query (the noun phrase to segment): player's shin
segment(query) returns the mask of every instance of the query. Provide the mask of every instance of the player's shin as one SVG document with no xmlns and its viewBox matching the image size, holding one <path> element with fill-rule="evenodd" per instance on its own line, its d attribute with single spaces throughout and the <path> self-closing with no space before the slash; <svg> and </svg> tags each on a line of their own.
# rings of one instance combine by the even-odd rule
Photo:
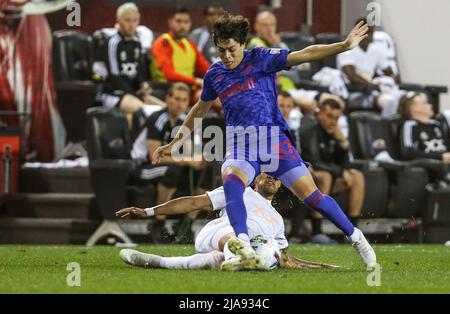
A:
<svg viewBox="0 0 450 314">
<path fill-rule="evenodd" d="M 322 193 L 317 189 L 310 195 L 304 200 L 304 204 L 314 210 L 318 211 L 324 216 L 331 221 L 342 231 L 348 236 L 351 236 L 354 232 L 355 229 L 353 225 L 333 198 L 327 195 Z"/>
<path fill-rule="evenodd" d="M 248 234 L 247 221 L 247 214 L 243 198 L 243 196 L 245 189 L 245 185 L 242 181 L 238 176 L 233 174 L 229 174 L 224 178 L 223 183 L 224 190 L 226 202 L 226 211 L 231 224 L 236 235 L 243 240 L 249 242 Z"/>
</svg>

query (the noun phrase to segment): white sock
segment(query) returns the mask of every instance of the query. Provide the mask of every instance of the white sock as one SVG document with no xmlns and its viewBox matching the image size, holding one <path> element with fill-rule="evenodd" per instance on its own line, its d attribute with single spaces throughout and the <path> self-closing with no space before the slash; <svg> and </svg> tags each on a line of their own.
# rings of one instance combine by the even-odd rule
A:
<svg viewBox="0 0 450 314">
<path fill-rule="evenodd" d="M 174 269 L 205 269 L 218 268 L 224 260 L 224 254 L 218 251 L 214 251 L 209 253 L 203 254 L 196 254 L 191 256 L 175 257 L 162 257 L 161 262 L 161 268 Z"/>
<path fill-rule="evenodd" d="M 355 242 L 359 240 L 360 238 L 360 230 L 355 227 L 354 230 L 354 231 L 349 237 L 353 243 L 354 242 Z"/>
<path fill-rule="evenodd" d="M 248 234 L 242 233 L 241 232 L 238 236 L 238 238 L 248 243 L 250 243 L 250 240 Z"/>
<path fill-rule="evenodd" d="M 230 251 L 228 245 L 228 241 L 227 241 L 224 246 L 223 252 L 224 256 L 225 261 L 226 260 L 230 260 L 228 259 L 232 258 L 236 257 L 236 255 Z"/>
</svg>

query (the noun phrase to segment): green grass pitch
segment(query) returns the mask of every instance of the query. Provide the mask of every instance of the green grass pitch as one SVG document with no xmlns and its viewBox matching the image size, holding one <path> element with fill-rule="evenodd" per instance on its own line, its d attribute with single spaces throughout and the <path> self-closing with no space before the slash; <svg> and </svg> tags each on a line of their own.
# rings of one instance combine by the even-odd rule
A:
<svg viewBox="0 0 450 314">
<path fill-rule="evenodd" d="M 2 245 L 0 249 L 0 293 L 178 293 L 345 293 L 450 293 L 450 248 L 443 245 L 376 245 L 375 247 L 381 267 L 380 286 L 368 286 L 366 280 L 368 273 L 363 267 L 351 245 L 324 246 L 314 245 L 291 245 L 290 252 L 307 260 L 331 263 L 347 267 L 341 270 L 286 270 L 278 269 L 268 272 L 248 272 L 230 273 L 208 270 L 177 270 L 145 269 L 128 266 L 121 261 L 118 255 L 120 248 L 104 246 L 90 248 L 79 246 L 30 246 Z M 169 245 L 165 246 L 141 246 L 136 249 L 168 256 L 194 254 L 194 247 L 189 245 Z M 80 266 L 80 287 L 69 287 L 65 281 L 70 272 L 66 269 L 69 262 L 77 262 Z"/>
</svg>

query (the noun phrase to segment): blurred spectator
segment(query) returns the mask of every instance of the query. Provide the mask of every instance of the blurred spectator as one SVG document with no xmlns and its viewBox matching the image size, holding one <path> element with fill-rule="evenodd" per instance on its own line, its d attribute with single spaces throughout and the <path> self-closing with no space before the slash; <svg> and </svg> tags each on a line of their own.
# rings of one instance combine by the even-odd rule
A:
<svg viewBox="0 0 450 314">
<path fill-rule="evenodd" d="M 348 83 L 356 84 L 365 88 L 364 92 L 355 92 L 350 94 L 349 101 L 349 105 L 350 109 L 376 109 L 381 110 L 383 115 L 386 116 L 393 114 L 397 111 L 398 103 L 400 96 L 400 91 L 393 77 L 394 75 L 387 57 L 385 53 L 379 49 L 379 45 L 373 44 L 373 36 L 374 28 L 369 26 L 368 37 L 361 41 L 358 47 L 338 55 L 337 58 L 337 65 L 338 69 L 342 70 Z M 380 68 L 385 76 L 375 77 L 376 72 Z M 365 20 L 360 19 L 356 24 Z"/>
<path fill-rule="evenodd" d="M 156 112 L 151 115 L 147 122 L 147 140 L 148 162 L 141 165 L 134 175 L 134 183 L 141 184 L 156 184 L 157 188 L 157 204 L 163 203 L 171 199 L 180 183 L 188 179 L 184 176 L 186 167 L 191 167 L 195 169 L 200 169 L 204 166 L 202 161 L 187 160 L 177 161 L 170 156 L 164 157 L 161 163 L 155 166 L 150 163 L 152 153 L 160 146 L 168 144 L 173 138 L 175 134 L 174 128 L 181 126 L 185 117 L 185 113 L 189 103 L 190 95 L 190 89 L 186 84 L 178 82 L 172 85 L 169 89 L 166 98 L 167 108 Z M 156 216 L 156 220 L 151 230 L 151 235 L 154 242 L 158 242 L 160 234 L 165 222 L 165 216 Z"/>
<path fill-rule="evenodd" d="M 409 92 L 401 98 L 400 109 L 401 114 L 405 120 L 400 133 L 400 137 L 402 155 L 405 160 L 411 160 L 419 158 L 428 158 L 442 161 L 447 164 L 450 164 L 450 140 L 448 132 L 449 126 L 443 121 L 433 119 L 434 114 L 432 105 L 427 100 L 426 96 L 420 93 L 414 92 Z"/>
<path fill-rule="evenodd" d="M 105 79 L 103 92 L 100 96 L 104 106 L 111 108 L 117 107 L 126 113 L 131 114 L 138 110 L 142 109 L 145 113 L 148 108 L 143 104 L 150 104 L 164 106 L 166 105 L 155 97 L 151 96 L 151 88 L 148 82 L 149 76 L 148 65 L 145 60 L 142 50 L 141 42 L 137 35 L 137 30 L 140 20 L 140 15 L 138 7 L 133 3 L 126 3 L 118 7 L 116 15 L 118 30 L 109 37 L 106 45 L 104 51 L 100 53 L 99 59 L 94 64 L 94 72 Z M 147 117 L 151 112 L 147 112 Z"/>
<path fill-rule="evenodd" d="M 348 190 L 349 196 L 348 216 L 355 226 L 362 208 L 365 191 L 365 180 L 363 174 L 357 170 L 349 168 L 348 151 L 349 143 L 338 126 L 337 122 L 343 111 L 343 107 L 334 99 L 330 98 L 323 101 L 319 106 L 319 110 L 314 117 L 310 117 L 303 119 L 300 134 L 301 138 L 302 156 L 304 160 L 311 163 L 311 171 L 317 181 L 317 184 L 322 193 L 331 194 Z M 321 215 L 314 211 L 312 215 L 313 237 L 310 241 L 320 243 L 330 243 L 335 242 L 322 233 L 321 224 Z"/>
<path fill-rule="evenodd" d="M 272 12 L 268 11 L 263 11 L 258 13 L 255 19 L 254 28 L 256 33 L 256 37 L 251 38 L 247 44 L 245 49 L 251 49 L 256 47 L 289 49 L 286 44 L 282 42 L 280 36 L 276 33 L 277 27 L 277 20 L 275 16 Z M 288 78 L 277 74 L 277 85 L 281 87 L 279 88 L 284 91 L 288 91 L 296 88 L 294 83 Z"/>
<path fill-rule="evenodd" d="M 300 117 L 311 115 L 315 112 L 321 103 L 328 99 L 333 99 L 338 102 L 342 109 L 344 110 L 346 106 L 345 100 L 341 97 L 327 92 L 320 92 L 312 90 L 297 89 L 289 91 L 289 93 L 294 101 L 295 106 L 300 109 L 301 112 L 299 113 Z M 338 126 L 344 134 L 347 139 L 348 137 L 348 123 L 346 115 L 341 115 L 338 121 Z M 298 116 L 294 108 L 292 115 Z"/>
<path fill-rule="evenodd" d="M 163 34 L 155 40 L 152 50 L 153 59 L 152 66 L 152 77 L 154 80 L 174 82 L 181 81 L 197 89 L 201 88 L 203 84 L 203 77 L 210 65 L 203 55 L 199 52 L 196 45 L 187 38 L 191 25 L 191 18 L 188 12 L 184 8 L 180 8 L 172 14 L 169 20 L 169 32 Z"/>
<path fill-rule="evenodd" d="M 395 43 L 391 36 L 387 32 L 380 30 L 375 30 L 373 36 L 373 44 L 377 45 L 382 54 L 385 56 L 386 60 L 385 62 L 386 66 L 390 68 L 392 72 L 391 76 L 400 84 L 400 75 L 396 57 L 397 57 Z M 384 74 L 382 69 L 378 68 L 377 71 L 377 75 L 382 76 Z"/>
<path fill-rule="evenodd" d="M 278 93 L 278 106 L 280 110 L 290 129 L 294 139 L 294 143 L 297 150 L 300 150 L 300 123 L 302 115 L 298 107 L 297 108 L 293 98 L 288 92 L 282 92 L 284 91 Z"/>
<path fill-rule="evenodd" d="M 277 27 L 277 20 L 275 16 L 272 12 L 268 11 L 263 11 L 258 13 L 255 19 L 254 28 L 256 33 L 256 37 L 252 38 L 247 44 L 246 48 L 249 49 L 256 47 L 288 49 L 287 45 L 281 41 L 280 36 L 276 33 Z"/>
<path fill-rule="evenodd" d="M 138 25 L 136 29 L 136 33 L 135 33 L 139 40 L 141 44 L 143 54 L 145 54 L 149 55 L 150 53 L 150 49 L 152 45 L 154 38 L 154 36 L 153 31 L 146 26 L 142 25 Z M 120 26 L 117 22 L 114 26 L 115 27 L 103 28 L 99 30 L 105 37 L 110 37 L 115 35 L 118 33 Z"/>
<path fill-rule="evenodd" d="M 190 33 L 189 39 L 196 43 L 198 49 L 205 57 L 211 64 L 218 60 L 220 60 L 218 56 L 217 49 L 214 43 L 213 39 L 211 35 L 212 29 L 215 22 L 224 12 L 224 10 L 222 6 L 216 3 L 207 5 L 204 9 L 205 25 L 194 30 Z"/>
</svg>

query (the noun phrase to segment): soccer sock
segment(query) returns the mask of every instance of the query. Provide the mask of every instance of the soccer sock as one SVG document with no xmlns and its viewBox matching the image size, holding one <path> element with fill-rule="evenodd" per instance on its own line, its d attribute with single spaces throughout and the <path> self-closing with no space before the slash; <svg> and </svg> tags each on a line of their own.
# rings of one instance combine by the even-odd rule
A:
<svg viewBox="0 0 450 314">
<path fill-rule="evenodd" d="M 354 231 L 349 237 L 352 242 L 355 242 L 359 240 L 360 238 L 360 233 L 359 233 L 357 228 L 355 226 Z"/>
<path fill-rule="evenodd" d="M 228 246 L 228 242 L 226 242 L 223 249 L 224 257 L 225 260 L 227 260 L 231 258 L 236 257 L 236 255 L 230 251 Z"/>
<path fill-rule="evenodd" d="M 312 209 L 320 212 L 324 216 L 331 221 L 342 231 L 348 236 L 352 235 L 354 231 L 354 227 L 348 218 L 343 212 L 339 206 L 334 199 L 329 196 L 322 193 L 318 189 L 309 196 L 303 202 Z"/>
<path fill-rule="evenodd" d="M 160 267 L 168 269 L 207 269 L 218 268 L 224 260 L 224 254 L 218 251 L 214 251 L 209 253 L 203 254 L 196 254 L 191 256 L 175 257 L 162 257 L 160 263 Z"/>
<path fill-rule="evenodd" d="M 231 225 L 236 235 L 237 236 L 245 241 L 245 236 L 241 235 L 242 234 L 246 235 L 248 240 L 247 214 L 243 198 L 243 195 L 246 187 L 239 177 L 233 174 L 230 174 L 225 177 L 223 181 L 223 185 L 225 194 L 226 204 L 226 211 Z"/>
</svg>

